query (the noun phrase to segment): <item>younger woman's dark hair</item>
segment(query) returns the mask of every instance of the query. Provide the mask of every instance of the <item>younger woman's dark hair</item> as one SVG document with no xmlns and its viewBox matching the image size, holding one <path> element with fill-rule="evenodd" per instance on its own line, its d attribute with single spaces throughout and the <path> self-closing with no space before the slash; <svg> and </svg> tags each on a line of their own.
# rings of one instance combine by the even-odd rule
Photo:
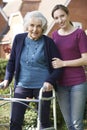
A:
<svg viewBox="0 0 87 130">
<path fill-rule="evenodd" d="M 51 14 L 54 19 L 54 12 L 59 9 L 63 10 L 68 16 L 69 12 L 69 11 L 67 7 L 63 5 L 59 4 L 61 5 L 58 5 L 54 6 L 53 11 L 52 9 L 52 14 Z"/>
</svg>

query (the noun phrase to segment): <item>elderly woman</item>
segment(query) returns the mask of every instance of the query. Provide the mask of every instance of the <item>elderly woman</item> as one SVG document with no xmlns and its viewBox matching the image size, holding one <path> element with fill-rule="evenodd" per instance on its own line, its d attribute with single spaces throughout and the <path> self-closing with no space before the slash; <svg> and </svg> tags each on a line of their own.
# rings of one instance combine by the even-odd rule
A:
<svg viewBox="0 0 87 130">
<path fill-rule="evenodd" d="M 40 12 L 36 11 L 32 11 L 27 13 L 24 19 L 24 24 L 25 30 L 28 32 L 20 34 L 19 34 L 15 36 L 11 52 L 10 58 L 7 65 L 5 78 L 4 83 L 4 88 L 8 87 L 8 86 L 11 82 L 14 75 L 15 77 L 15 81 L 14 98 L 27 98 L 25 97 L 34 98 L 32 97 L 38 98 L 40 88 L 45 85 L 45 89 L 43 93 L 43 96 L 47 97 L 51 96 L 51 91 L 55 84 L 56 80 L 58 80 L 59 79 L 61 70 L 59 69 L 53 69 L 51 64 L 52 58 L 57 57 L 59 58 L 59 56 L 57 48 L 52 39 L 42 34 L 45 32 L 45 31 L 47 27 L 47 21 L 46 19 Z M 13 103 L 12 110 L 10 128 L 10 130 L 22 130 L 22 126 L 24 118 L 24 114 L 26 110 L 27 107 L 21 104 L 16 102 L 17 103 Z M 49 119 L 50 107 L 50 101 L 43 101 L 42 103 L 41 122 L 41 129 L 44 128 L 48 128 L 50 125 Z"/>
</svg>

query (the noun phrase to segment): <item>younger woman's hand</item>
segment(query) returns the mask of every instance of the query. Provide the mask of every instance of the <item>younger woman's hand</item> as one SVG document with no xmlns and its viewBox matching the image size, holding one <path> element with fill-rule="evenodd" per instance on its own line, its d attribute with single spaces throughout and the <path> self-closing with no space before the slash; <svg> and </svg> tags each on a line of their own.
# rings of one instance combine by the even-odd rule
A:
<svg viewBox="0 0 87 130">
<path fill-rule="evenodd" d="M 61 59 L 57 58 L 53 58 L 52 60 L 52 64 L 53 68 L 59 68 L 63 67 L 63 61 Z"/>
</svg>

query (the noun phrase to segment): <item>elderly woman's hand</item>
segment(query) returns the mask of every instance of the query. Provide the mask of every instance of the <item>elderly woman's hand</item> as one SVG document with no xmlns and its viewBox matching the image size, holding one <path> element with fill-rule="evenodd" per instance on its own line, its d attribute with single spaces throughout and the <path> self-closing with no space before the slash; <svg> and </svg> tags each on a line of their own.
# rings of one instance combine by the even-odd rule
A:
<svg viewBox="0 0 87 130">
<path fill-rule="evenodd" d="M 53 85 L 47 82 L 44 82 L 43 87 L 43 92 L 48 91 L 52 91 L 53 87 Z"/>
<path fill-rule="evenodd" d="M 9 85 L 8 83 L 10 82 L 8 80 L 4 80 L 3 82 L 3 86 L 2 89 L 6 89 Z"/>
</svg>

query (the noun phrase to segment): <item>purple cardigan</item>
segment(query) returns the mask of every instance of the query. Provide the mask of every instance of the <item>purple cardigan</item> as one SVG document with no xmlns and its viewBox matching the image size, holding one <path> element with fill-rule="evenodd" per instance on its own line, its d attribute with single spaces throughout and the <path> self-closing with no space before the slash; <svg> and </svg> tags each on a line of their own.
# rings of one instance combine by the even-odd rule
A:
<svg viewBox="0 0 87 130">
<path fill-rule="evenodd" d="M 18 80 L 20 68 L 20 58 L 21 54 L 24 44 L 25 39 L 27 35 L 27 33 L 23 33 L 21 34 L 16 35 L 14 40 L 12 48 L 11 53 L 6 69 L 5 79 L 10 81 L 9 82 L 9 84 L 12 80 L 14 75 L 15 77 L 15 87 Z M 51 76 L 47 77 L 46 82 L 48 82 L 52 84 L 53 85 L 55 85 L 56 81 L 59 80 L 62 69 L 53 69 L 51 64 L 52 60 L 52 58 L 56 57 L 60 58 L 60 55 L 58 54 L 58 50 L 52 39 L 44 35 L 43 35 L 45 42 L 44 53 L 46 60 L 48 64 L 48 69 L 50 73 L 50 75 Z"/>
</svg>

